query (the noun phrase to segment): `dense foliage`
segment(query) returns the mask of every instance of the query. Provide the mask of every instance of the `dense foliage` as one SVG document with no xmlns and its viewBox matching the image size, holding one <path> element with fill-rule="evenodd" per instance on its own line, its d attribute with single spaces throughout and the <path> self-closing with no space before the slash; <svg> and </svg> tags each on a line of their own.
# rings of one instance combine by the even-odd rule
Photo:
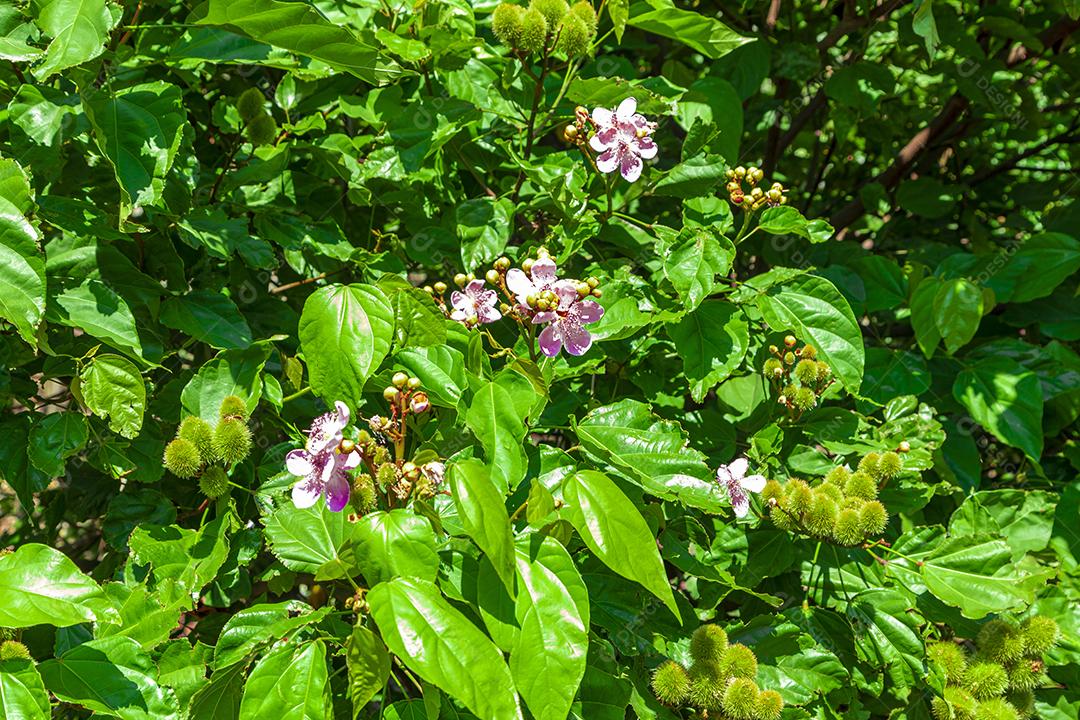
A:
<svg viewBox="0 0 1080 720">
<path fill-rule="evenodd" d="M 1070 720 L 1080 715 L 1080 202 L 1078 1 L 853 0 L 812 2 L 352 0 L 211 0 L 199 3 L 18 0 L 0 7 L 0 638 L 0 716 L 16 718 L 585 718 Z"/>
</svg>

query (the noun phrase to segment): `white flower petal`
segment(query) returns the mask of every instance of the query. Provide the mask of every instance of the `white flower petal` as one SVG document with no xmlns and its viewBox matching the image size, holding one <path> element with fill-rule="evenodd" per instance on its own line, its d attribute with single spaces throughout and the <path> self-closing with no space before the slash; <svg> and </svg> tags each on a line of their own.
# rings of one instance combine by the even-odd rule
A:
<svg viewBox="0 0 1080 720">
<path fill-rule="evenodd" d="M 318 500 L 322 494 L 322 488 L 316 483 L 309 482 L 308 480 L 303 480 L 295 485 L 292 490 L 292 499 L 294 506 L 301 510 L 313 506 Z"/>
<path fill-rule="evenodd" d="M 727 467 L 733 478 L 738 480 L 743 478 L 748 468 L 748 460 L 744 457 L 740 457 L 729 464 Z"/>
<path fill-rule="evenodd" d="M 749 510 L 749 499 L 745 496 L 738 498 L 734 501 L 732 506 L 736 517 L 741 518 L 746 516 Z"/>
<path fill-rule="evenodd" d="M 740 482 L 741 486 L 746 490 L 750 492 L 759 493 L 764 489 L 766 482 L 766 478 L 760 475 L 750 475 L 752 476 L 744 477 Z"/>
<path fill-rule="evenodd" d="M 302 450 L 293 450 L 286 455 L 286 467 L 289 473 L 301 477 L 305 477 L 313 473 L 314 467 L 307 453 Z"/>
<path fill-rule="evenodd" d="M 636 112 L 637 106 L 636 98 L 628 97 L 621 102 L 617 109 L 615 114 L 617 119 L 624 122 L 630 120 Z"/>
</svg>

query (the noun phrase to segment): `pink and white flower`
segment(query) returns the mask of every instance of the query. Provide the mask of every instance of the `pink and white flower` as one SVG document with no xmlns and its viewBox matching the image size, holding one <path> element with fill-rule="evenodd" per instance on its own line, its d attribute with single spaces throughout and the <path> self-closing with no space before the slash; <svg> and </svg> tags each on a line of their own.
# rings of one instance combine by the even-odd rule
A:
<svg viewBox="0 0 1080 720">
<path fill-rule="evenodd" d="M 292 499 L 296 508 L 307 508 L 315 504 L 323 495 L 330 511 L 339 512 L 347 505 L 350 494 L 350 483 L 346 472 L 360 465 L 360 454 L 354 450 L 347 453 L 339 452 L 344 429 L 348 424 L 350 415 L 348 407 L 343 402 L 337 401 L 333 412 L 322 415 L 312 423 L 304 449 L 293 450 L 286 455 L 286 465 L 288 472 L 301 478 L 292 488 Z"/>
<path fill-rule="evenodd" d="M 592 113 L 592 119 L 597 127 L 597 132 L 590 140 L 590 147 L 599 154 L 596 160 L 598 170 L 602 173 L 612 173 L 617 167 L 626 181 L 633 182 L 640 177 L 643 167 L 643 159 L 651 159 L 657 155 L 658 147 L 650 136 L 656 127 L 656 123 L 649 122 L 640 114 L 636 112 L 636 100 L 629 96 L 613 111 L 606 108 L 595 108 Z"/>
<path fill-rule="evenodd" d="M 421 466 L 421 472 L 426 479 L 430 482 L 433 487 L 438 487 L 443 483 L 445 476 L 445 464 L 440 461 L 433 461 Z"/>
<path fill-rule="evenodd" d="M 760 475 L 745 476 L 749 464 L 747 458 L 743 457 L 735 460 L 729 464 L 720 466 L 716 474 L 717 481 L 727 492 L 736 516 L 740 518 L 745 516 L 749 510 L 749 499 L 748 492 L 759 493 L 765 488 L 766 478 Z"/>
<path fill-rule="evenodd" d="M 539 344 L 542 352 L 549 357 L 556 357 L 564 347 L 569 355 L 582 356 L 591 347 L 592 337 L 583 325 L 601 320 L 604 312 L 603 307 L 591 300 L 582 299 L 574 283 L 562 280 L 554 285 L 553 290 L 559 299 L 558 309 L 538 312 L 533 317 L 533 324 L 548 323 L 539 336 Z"/>
<path fill-rule="evenodd" d="M 534 262 L 528 276 L 523 270 L 516 268 L 510 269 L 506 275 L 506 286 L 516 296 L 519 306 L 527 312 L 531 310 L 526 299 L 531 296 L 537 296 L 542 292 L 551 288 L 557 281 L 557 264 L 549 257 L 541 257 Z"/>
<path fill-rule="evenodd" d="M 484 324 L 495 322 L 502 317 L 496 306 L 498 298 L 494 291 L 486 289 L 484 281 L 479 279 L 474 279 L 465 286 L 462 291 L 455 290 L 451 295 L 451 303 L 453 310 L 450 315 L 451 319 L 461 322 L 477 322 Z"/>
</svg>

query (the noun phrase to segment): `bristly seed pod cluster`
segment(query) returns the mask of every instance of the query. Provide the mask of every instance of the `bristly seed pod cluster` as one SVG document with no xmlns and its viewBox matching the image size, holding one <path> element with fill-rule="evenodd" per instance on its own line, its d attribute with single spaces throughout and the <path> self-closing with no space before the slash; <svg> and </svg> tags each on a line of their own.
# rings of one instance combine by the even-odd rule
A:
<svg viewBox="0 0 1080 720">
<path fill-rule="evenodd" d="M 771 344 L 769 351 L 772 356 L 764 362 L 762 372 L 770 383 L 777 397 L 777 402 L 786 408 L 791 419 L 798 419 L 801 415 L 817 406 L 821 397 L 834 381 L 832 371 L 828 364 L 817 359 L 817 349 L 812 345 L 806 344 L 799 348 L 798 341 L 794 336 L 789 335 L 784 338 L 784 349 Z"/>
<path fill-rule="evenodd" d="M 698 710 L 702 717 L 719 717 L 734 720 L 779 720 L 784 706 L 781 696 L 775 690 L 761 690 L 754 681 L 757 671 L 757 659 L 752 650 L 741 644 L 729 644 L 726 633 L 718 625 L 703 625 L 696 630 L 691 638 L 690 651 L 692 663 L 689 669 L 672 660 L 665 661 L 653 672 L 652 689 L 659 700 L 669 706 L 676 707 L 687 704 Z"/>
<path fill-rule="evenodd" d="M 584 0 L 571 6 L 564 0 L 534 0 L 526 7 L 511 3 L 501 3 L 492 14 L 492 31 L 500 41 L 523 54 L 539 54 L 546 55 L 558 51 L 571 58 L 587 54 L 596 35 L 597 15 L 591 4 Z"/>
<path fill-rule="evenodd" d="M 218 422 L 214 427 L 198 416 L 189 416 L 182 421 L 175 437 L 166 447 L 164 453 L 164 466 L 177 477 L 186 479 L 199 478 L 200 490 L 209 498 L 216 498 L 226 493 L 229 485 L 227 469 L 243 462 L 251 451 L 252 437 L 248 424 L 248 410 L 244 401 L 236 396 L 227 396 L 220 405 Z"/>
<path fill-rule="evenodd" d="M 962 645 L 948 641 L 934 643 L 926 647 L 930 663 L 944 674 L 946 685 L 943 694 L 932 701 L 932 710 L 936 720 L 1016 720 L 1033 717 L 1035 700 L 1033 691 L 1046 682 L 1043 655 L 1058 642 L 1058 625 L 1049 617 L 1033 616 L 1018 625 L 1004 618 L 993 619 L 982 626 L 975 640 L 973 654 Z"/>
</svg>

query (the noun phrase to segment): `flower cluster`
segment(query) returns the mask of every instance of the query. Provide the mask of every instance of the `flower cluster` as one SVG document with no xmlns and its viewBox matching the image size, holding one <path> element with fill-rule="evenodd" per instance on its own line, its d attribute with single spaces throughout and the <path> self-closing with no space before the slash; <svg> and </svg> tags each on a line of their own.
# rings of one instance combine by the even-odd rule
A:
<svg viewBox="0 0 1080 720">
<path fill-rule="evenodd" d="M 637 112 L 637 100 L 628 96 L 615 109 L 595 108 L 591 114 L 583 107 L 577 107 L 575 124 L 567 126 L 564 130 L 564 139 L 583 147 L 585 143 L 597 154 L 594 162 L 598 173 L 609 174 L 617 169 L 627 182 L 635 182 L 640 176 L 644 166 L 643 161 L 656 157 L 659 149 L 652 137 L 657 125 Z"/>
<path fill-rule="evenodd" d="M 786 408 L 790 417 L 795 420 L 805 412 L 817 406 L 821 396 L 834 381 L 831 369 L 825 362 L 816 360 L 817 352 L 814 346 L 807 344 L 800 348 L 796 348 L 797 342 L 795 336 L 787 335 L 784 340 L 785 349 L 781 350 L 774 345 L 769 347 L 769 352 L 773 356 L 764 362 L 763 373 L 777 394 L 777 402 Z"/>
<path fill-rule="evenodd" d="M 333 412 L 327 413 L 315 419 L 307 432 L 307 439 L 304 448 L 291 451 L 286 455 L 286 467 L 290 474 L 303 478 L 292 488 L 292 500 L 297 508 L 311 507 L 323 496 L 330 511 L 339 512 L 347 505 L 350 497 L 350 484 L 347 471 L 356 468 L 360 462 L 360 455 L 356 452 L 354 443 L 345 441 L 344 432 L 350 420 L 349 408 L 342 402 L 337 401 Z"/>
<path fill-rule="evenodd" d="M 779 720 L 785 703 L 779 693 L 773 690 L 760 690 L 754 680 L 758 667 L 757 658 L 751 649 L 741 644 L 728 644 L 728 638 L 723 629 L 715 625 L 702 625 L 692 634 L 690 646 L 692 664 L 689 669 L 674 661 L 668 659 L 655 670 L 652 683 L 653 691 L 661 702 L 673 707 L 688 704 L 698 709 L 703 717 L 725 717 L 734 720 Z"/>
<path fill-rule="evenodd" d="M 726 187 L 732 203 L 743 208 L 748 213 L 752 213 L 766 206 L 772 207 L 787 204 L 788 200 L 785 189 L 781 183 L 775 181 L 768 191 L 764 191 L 759 185 L 764 178 L 764 172 L 761 168 L 739 166 L 726 172 L 728 180 Z"/>
<path fill-rule="evenodd" d="M 854 473 L 845 466 L 834 467 L 820 483 L 812 487 L 800 479 L 792 479 L 782 485 L 776 481 L 768 481 L 762 493 L 770 508 L 770 517 L 777 528 L 798 532 L 843 546 L 857 546 L 882 533 L 888 523 L 888 514 L 884 505 L 877 499 L 881 488 L 902 471 L 902 461 L 899 454 L 890 451 L 883 454 L 871 452 L 862 458 Z"/>
<path fill-rule="evenodd" d="M 542 247 L 535 258 L 526 258 L 519 267 L 511 267 L 511 261 L 505 257 L 498 258 L 482 280 L 466 274 L 455 275 L 454 283 L 461 289 L 451 292 L 449 307 L 443 297 L 448 287 L 442 281 L 426 287 L 449 318 L 461 322 L 468 327 L 494 322 L 506 316 L 516 321 L 532 337 L 539 326 L 538 342 L 541 352 L 548 357 L 556 357 L 564 348 L 569 355 L 581 356 L 591 347 L 592 337 L 585 326 L 601 319 L 605 310 L 592 299 L 602 296 L 598 278 L 590 277 L 583 281 L 558 277 L 557 264 Z M 497 309 L 498 294 L 487 287 L 485 281 L 496 287 L 503 295 L 505 300 Z"/>
<path fill-rule="evenodd" d="M 189 416 L 182 421 L 175 437 L 165 448 L 163 460 L 165 467 L 176 476 L 184 479 L 199 478 L 200 490 L 209 498 L 216 498 L 226 493 L 229 486 L 227 470 L 246 459 L 251 450 L 252 438 L 247 422 L 249 412 L 244 401 L 236 396 L 226 396 L 219 407 L 219 420 L 214 427 L 198 416 Z"/>
<path fill-rule="evenodd" d="M 1015 720 L 1033 715 L 1035 701 L 1033 690 L 1047 681 L 1042 655 L 1057 644 L 1059 628 L 1053 619 L 1034 615 L 1018 625 L 1004 618 L 993 619 L 982 626 L 975 640 L 974 654 L 969 654 L 963 645 L 948 640 L 928 645 L 927 652 L 931 665 L 939 669 L 945 677 L 946 684 L 942 696 L 934 698 L 931 708 L 937 720 Z"/>
</svg>

